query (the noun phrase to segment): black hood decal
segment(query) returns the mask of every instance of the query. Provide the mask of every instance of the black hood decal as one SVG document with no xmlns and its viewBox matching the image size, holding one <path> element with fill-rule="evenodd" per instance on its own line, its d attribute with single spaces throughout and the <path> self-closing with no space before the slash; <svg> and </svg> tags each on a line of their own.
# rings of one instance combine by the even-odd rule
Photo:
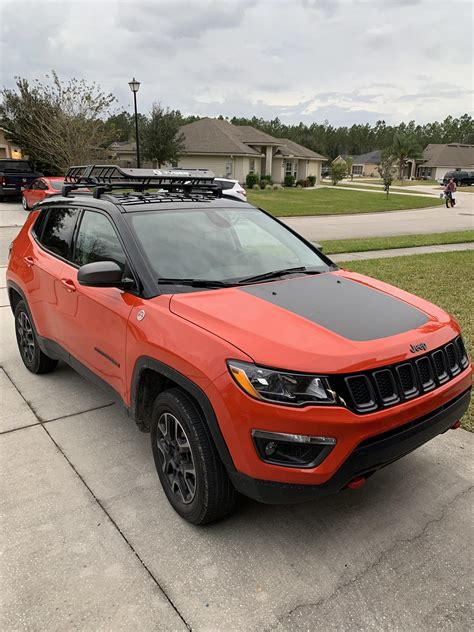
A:
<svg viewBox="0 0 474 632">
<path fill-rule="evenodd" d="M 246 286 L 241 290 L 296 314 L 348 339 L 356 341 L 367 341 L 399 334 L 421 326 L 430 320 L 426 314 L 404 302 L 383 292 L 354 281 L 331 274 L 322 274 L 317 276 L 299 277 L 273 283 L 258 284 Z"/>
</svg>

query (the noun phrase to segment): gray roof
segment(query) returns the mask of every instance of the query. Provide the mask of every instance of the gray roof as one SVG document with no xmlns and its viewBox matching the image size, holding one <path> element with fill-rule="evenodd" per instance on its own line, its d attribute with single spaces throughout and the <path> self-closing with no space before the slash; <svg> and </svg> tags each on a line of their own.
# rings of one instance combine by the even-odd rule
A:
<svg viewBox="0 0 474 632">
<path fill-rule="evenodd" d="M 224 154 L 261 156 L 260 146 L 273 146 L 277 148 L 277 155 L 318 160 L 326 160 L 324 157 L 288 139 L 280 139 L 249 126 L 234 125 L 225 120 L 210 118 L 204 118 L 179 128 L 184 137 L 184 153 L 193 154 Z"/>
<path fill-rule="evenodd" d="M 289 139 L 279 139 L 282 144 L 279 148 L 277 153 L 285 157 L 290 155 L 299 158 L 304 158 L 308 159 L 325 161 L 327 158 Z"/>
<path fill-rule="evenodd" d="M 423 166 L 432 167 L 469 167 L 474 166 L 474 145 L 470 144 L 452 143 L 447 144 L 428 144 L 424 151 L 422 161 Z"/>
<path fill-rule="evenodd" d="M 184 153 L 197 154 L 205 153 L 208 154 L 219 154 L 252 155 L 259 156 L 262 154 L 240 140 L 239 134 L 235 131 L 237 127 L 224 120 L 208 118 L 204 118 L 181 127 L 180 130 L 184 137 Z"/>
<path fill-rule="evenodd" d="M 380 164 L 381 162 L 382 150 L 374 150 L 374 151 L 359 155 L 353 157 L 353 164 Z"/>
</svg>

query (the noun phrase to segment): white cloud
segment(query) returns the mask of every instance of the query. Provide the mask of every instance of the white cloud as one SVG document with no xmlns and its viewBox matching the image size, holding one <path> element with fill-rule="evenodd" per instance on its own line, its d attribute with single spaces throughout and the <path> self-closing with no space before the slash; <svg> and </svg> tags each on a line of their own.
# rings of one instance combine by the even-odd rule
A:
<svg viewBox="0 0 474 632">
<path fill-rule="evenodd" d="M 0 21 L 2 25 L 0 56 L 2 83 L 12 87 L 15 74 L 31 79 L 41 77 L 53 68 L 64 78 L 75 76 L 99 82 L 103 88 L 115 93 L 121 105 L 130 109 L 132 99 L 127 83 L 133 75 L 143 83 L 138 96 L 141 110 L 148 110 L 156 99 L 187 114 L 284 117 L 285 121 L 321 122 L 326 118 L 335 125 L 384 119 L 389 123 L 414 118 L 421 123 L 472 110 L 472 75 L 471 26 L 468 17 L 473 4 L 459 0 L 410 0 L 157 0 L 153 2 L 102 0 L 59 0 L 53 1 L 0 0 Z M 452 15 L 457 16 L 453 28 L 456 36 L 444 37 L 444 25 L 452 23 Z"/>
</svg>

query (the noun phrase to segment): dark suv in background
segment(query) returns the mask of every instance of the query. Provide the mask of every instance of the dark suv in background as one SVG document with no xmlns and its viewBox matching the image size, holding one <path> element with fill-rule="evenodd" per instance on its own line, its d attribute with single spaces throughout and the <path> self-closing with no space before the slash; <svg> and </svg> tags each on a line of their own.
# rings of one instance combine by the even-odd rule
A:
<svg viewBox="0 0 474 632">
<path fill-rule="evenodd" d="M 445 174 L 442 182 L 445 186 L 451 178 L 453 178 L 457 186 L 471 186 L 474 182 L 474 171 L 450 171 Z"/>
<path fill-rule="evenodd" d="M 0 159 L 0 201 L 3 201 L 5 197 L 20 197 L 22 192 L 22 188 L 28 185 L 37 178 L 42 176 L 42 173 L 34 171 L 30 163 L 26 160 L 10 159 Z"/>
</svg>

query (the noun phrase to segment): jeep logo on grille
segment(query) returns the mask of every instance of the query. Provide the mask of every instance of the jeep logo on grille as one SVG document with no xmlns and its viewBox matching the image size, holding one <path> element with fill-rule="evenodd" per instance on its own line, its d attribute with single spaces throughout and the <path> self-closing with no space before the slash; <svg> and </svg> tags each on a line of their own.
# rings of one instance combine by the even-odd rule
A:
<svg viewBox="0 0 474 632">
<path fill-rule="evenodd" d="M 413 354 L 414 353 L 421 351 L 426 351 L 427 349 L 427 345 L 424 343 L 420 343 L 418 344 L 414 344 L 410 345 L 410 350 Z"/>
</svg>

